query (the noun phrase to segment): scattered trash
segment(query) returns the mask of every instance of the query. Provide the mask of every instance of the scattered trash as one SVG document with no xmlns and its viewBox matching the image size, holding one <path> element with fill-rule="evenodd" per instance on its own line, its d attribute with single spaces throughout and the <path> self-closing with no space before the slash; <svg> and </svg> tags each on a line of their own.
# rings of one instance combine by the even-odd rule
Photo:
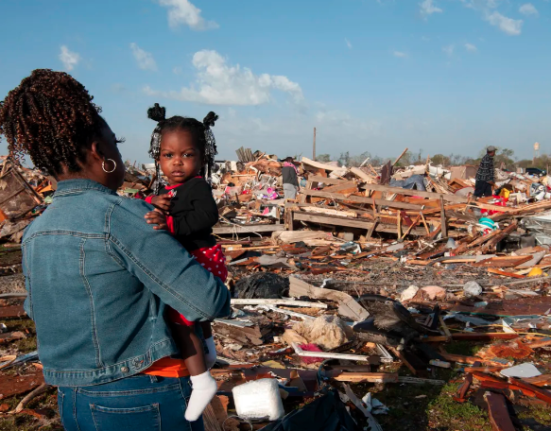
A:
<svg viewBox="0 0 551 431">
<path fill-rule="evenodd" d="M 262 429 L 270 431 L 318 430 L 325 431 L 395 428 L 393 410 L 402 407 L 382 395 L 388 386 L 399 385 L 400 391 L 432 385 L 441 388 L 452 376 L 461 383 L 451 402 L 474 402 L 487 410 L 490 423 L 509 427 L 508 409 L 531 403 L 550 404 L 551 300 L 551 220 L 550 179 L 496 170 L 496 196 L 472 200 L 476 170 L 469 166 L 444 169 L 423 161 L 422 165 L 400 167 L 391 161 L 381 166 L 346 167 L 304 158 L 296 164 L 302 186 L 295 200 L 282 199 L 281 162 L 274 156 L 241 148 L 235 161 L 221 161 L 213 179 L 213 195 L 219 207 L 220 222 L 213 230 L 228 259 L 229 275 L 227 285 L 235 299 L 231 317 L 214 321 L 213 327 L 219 361 L 211 371 L 219 384 L 219 393 L 203 417 L 215 430 Z M 37 394 L 44 390 L 37 353 L 23 354 L 16 346 L 34 342 L 32 325 L 14 328 L 13 319 L 26 319 L 22 305 L 25 293 L 21 267 L 20 241 L 25 228 L 49 206 L 56 188 L 56 181 L 34 169 L 20 168 L 5 158 L 0 160 L 5 168 L 0 175 L 0 336 L 0 369 L 3 398 Z M 152 166 L 127 166 L 126 180 L 117 193 L 128 198 L 142 198 L 151 193 Z M 428 392 L 407 397 L 408 408 L 425 408 L 433 396 Z M 366 385 L 377 385 L 377 395 L 367 392 Z M 29 410 L 23 403 L 18 414 Z M 388 407 L 373 397 L 386 400 Z"/>
<path fill-rule="evenodd" d="M 478 296 L 482 293 L 483 289 L 482 288 L 479 284 L 474 281 L 469 281 L 464 285 L 463 290 L 466 297 L 474 297 Z"/>
</svg>

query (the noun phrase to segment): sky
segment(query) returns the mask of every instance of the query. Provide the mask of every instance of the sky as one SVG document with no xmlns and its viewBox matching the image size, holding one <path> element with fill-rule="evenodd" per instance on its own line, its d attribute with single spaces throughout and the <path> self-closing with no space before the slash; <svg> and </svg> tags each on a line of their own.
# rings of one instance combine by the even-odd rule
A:
<svg viewBox="0 0 551 431">
<path fill-rule="evenodd" d="M 551 0 L 291 0 L 268 1 L 250 0 L 0 0 L 0 100 L 36 67 L 69 72 L 91 92 L 115 134 L 127 138 L 121 149 L 124 159 L 149 163 L 147 152 L 155 123 L 147 118 L 147 108 L 157 102 L 166 107 L 168 115 L 181 115 L 202 119 L 211 109 L 220 116 L 214 130 L 221 159 L 236 159 L 235 150 L 242 146 L 280 156 L 312 156 L 313 127 L 317 127 L 317 153 L 337 157 L 346 150 L 355 155 L 366 152 L 383 157 L 396 157 L 407 146 L 413 153 L 476 156 L 487 145 L 513 149 L 518 158 L 532 158 L 534 142 L 539 142 L 541 153 L 551 153 Z"/>
</svg>

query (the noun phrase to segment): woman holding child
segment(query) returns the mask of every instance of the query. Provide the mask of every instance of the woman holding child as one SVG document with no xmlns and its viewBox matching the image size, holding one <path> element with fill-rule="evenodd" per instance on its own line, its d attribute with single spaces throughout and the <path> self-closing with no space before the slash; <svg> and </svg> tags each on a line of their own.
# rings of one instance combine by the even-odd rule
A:
<svg viewBox="0 0 551 431">
<path fill-rule="evenodd" d="M 82 431 L 165 430 L 203 430 L 202 421 L 190 422 L 185 419 L 188 398 L 191 394 L 190 380 L 183 360 L 175 359 L 175 374 L 165 367 L 163 373 L 148 372 L 160 359 L 177 358 L 178 350 L 164 315 L 169 306 L 191 322 L 207 322 L 230 313 L 230 296 L 221 279 L 204 269 L 169 232 L 153 228 L 143 220 L 153 207 L 143 201 L 118 197 L 116 191 L 122 184 L 125 172 L 118 146 L 119 142 L 85 88 L 67 73 L 36 69 L 0 102 L 0 134 L 5 135 L 10 153 L 17 160 L 27 153 L 35 166 L 56 178 L 58 186 L 53 202 L 26 230 L 22 245 L 24 271 L 28 293 L 26 312 L 35 321 L 40 356 L 46 382 L 58 387 L 58 404 L 65 429 Z"/>
</svg>

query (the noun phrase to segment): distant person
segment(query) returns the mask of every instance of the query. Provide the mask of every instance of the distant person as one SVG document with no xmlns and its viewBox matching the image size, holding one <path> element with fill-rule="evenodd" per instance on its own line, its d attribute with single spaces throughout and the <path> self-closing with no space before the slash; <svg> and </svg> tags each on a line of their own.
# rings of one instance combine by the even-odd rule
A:
<svg viewBox="0 0 551 431">
<path fill-rule="evenodd" d="M 474 194 L 474 198 L 487 197 L 492 195 L 492 187 L 495 186 L 495 178 L 494 157 L 497 149 L 493 146 L 489 146 L 487 149 L 487 153 L 482 159 L 476 175 L 476 181 Z"/>
<path fill-rule="evenodd" d="M 285 199 L 295 199 L 299 189 L 298 176 L 298 172 L 296 167 L 293 162 L 293 157 L 287 157 L 284 161 L 282 171 L 283 186 Z"/>
</svg>

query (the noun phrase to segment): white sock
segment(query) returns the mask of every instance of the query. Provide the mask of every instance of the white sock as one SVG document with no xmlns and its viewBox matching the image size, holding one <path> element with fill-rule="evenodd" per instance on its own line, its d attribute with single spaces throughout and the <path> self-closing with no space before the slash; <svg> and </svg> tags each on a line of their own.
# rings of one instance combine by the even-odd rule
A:
<svg viewBox="0 0 551 431">
<path fill-rule="evenodd" d="M 185 416 L 186 420 L 192 422 L 198 420 L 201 415 L 212 399 L 217 391 L 217 383 L 211 375 L 209 371 L 208 371 L 196 376 L 190 376 L 192 384 L 192 393 L 187 405 Z"/>
</svg>

